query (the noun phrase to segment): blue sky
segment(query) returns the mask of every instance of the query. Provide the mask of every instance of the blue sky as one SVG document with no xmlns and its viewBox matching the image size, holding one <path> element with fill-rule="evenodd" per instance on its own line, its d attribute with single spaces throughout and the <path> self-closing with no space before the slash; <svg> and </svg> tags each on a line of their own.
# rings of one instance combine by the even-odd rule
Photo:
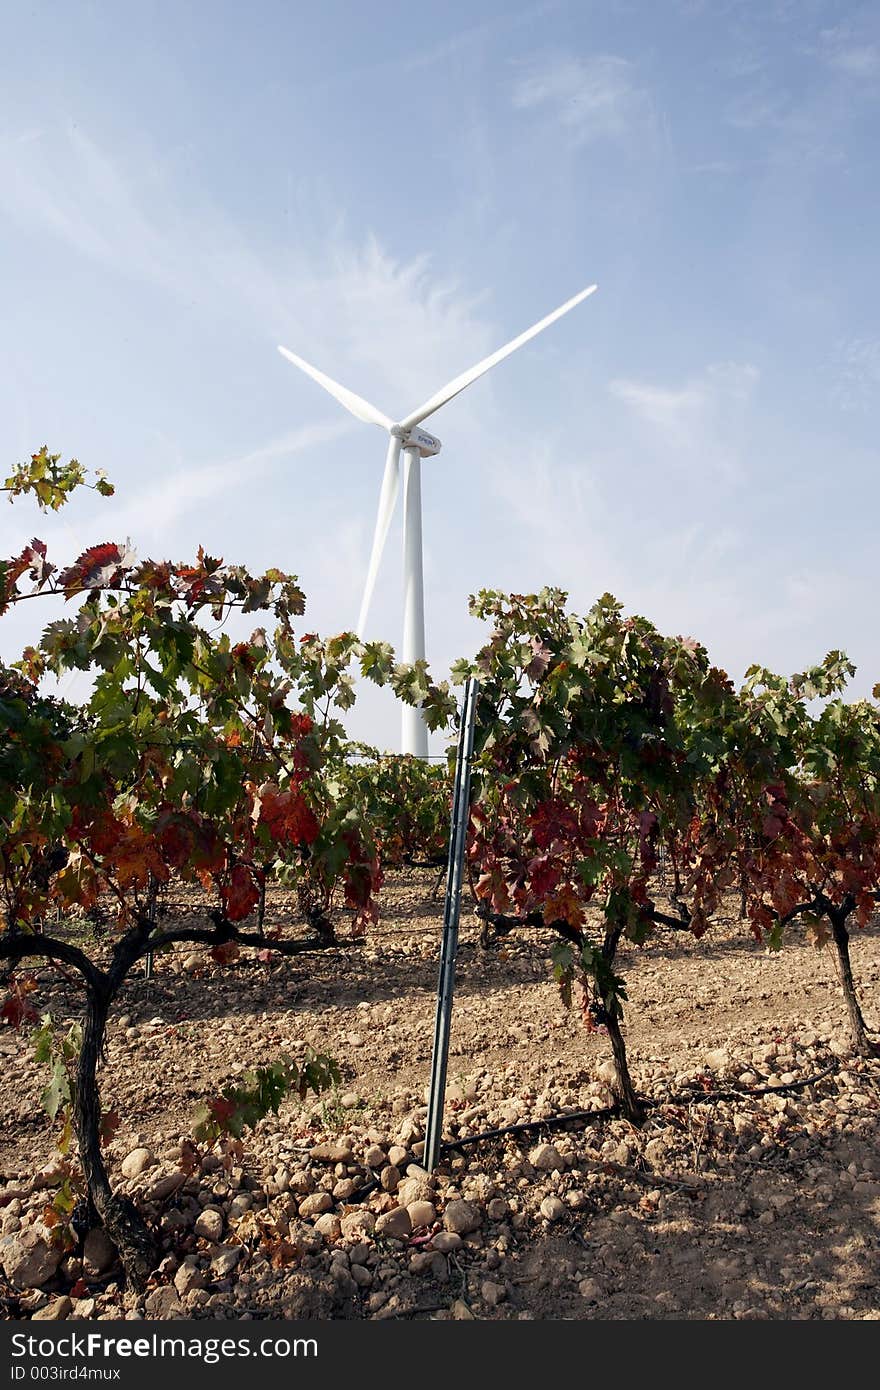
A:
<svg viewBox="0 0 880 1390">
<path fill-rule="evenodd" d="M 353 420 L 275 352 L 281 341 L 396 417 L 593 280 L 600 291 L 427 422 L 445 445 L 423 474 L 428 654 L 438 673 L 481 640 L 466 599 L 475 588 L 561 585 L 581 612 L 606 589 L 666 631 L 696 635 L 736 679 L 752 661 L 792 671 L 842 646 L 859 666 L 858 695 L 880 680 L 880 634 L 876 617 L 880 304 L 877 277 L 880 8 L 841 0 L 549 0 L 545 3 L 163 3 L 37 3 L 5 8 L 0 59 L 0 458 L 11 464 L 44 444 L 109 472 L 118 489 L 110 503 L 86 497 L 49 521 L 20 504 L 0 511 L 2 554 L 40 533 L 62 558 L 93 541 L 130 536 L 139 554 L 186 558 L 198 546 L 259 569 L 273 563 L 299 574 L 309 598 L 306 628 L 332 633 L 356 622 L 384 457 L 381 432 Z M 400 519 L 391 533 L 367 634 L 400 642 Z M 389 697 L 371 692 L 351 718 L 355 735 L 395 747 L 398 717 Z M 7 658 L 33 637 L 36 604 L 4 619 L 0 648 Z"/>
</svg>

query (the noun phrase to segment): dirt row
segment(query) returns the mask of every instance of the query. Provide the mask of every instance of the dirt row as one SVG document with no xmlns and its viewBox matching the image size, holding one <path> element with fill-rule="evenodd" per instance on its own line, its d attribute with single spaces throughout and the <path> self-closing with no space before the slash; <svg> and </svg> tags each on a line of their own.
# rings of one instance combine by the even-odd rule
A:
<svg viewBox="0 0 880 1390">
<path fill-rule="evenodd" d="M 448 1150 L 433 1176 L 421 1169 L 441 912 L 431 873 L 395 875 L 387 888 L 382 921 L 365 944 L 271 965 L 247 958 L 223 970 L 197 951 L 157 959 L 154 977 L 130 981 L 111 1022 L 102 1081 L 103 1100 L 123 1117 L 107 1158 L 115 1179 L 140 1199 L 162 1233 L 166 1257 L 145 1298 L 127 1293 L 113 1254 L 96 1236 L 64 1257 L 37 1289 L 8 1276 L 3 1291 L 5 1317 L 634 1318 L 873 1318 L 879 1315 L 880 1163 L 877 1154 L 880 1063 L 850 1057 L 831 956 L 796 938 L 779 954 L 767 953 L 732 915 L 699 943 L 677 933 L 625 951 L 620 964 L 630 989 L 625 1031 L 636 1087 L 653 1102 L 641 1128 L 619 1119 L 525 1133 Z M 564 1006 L 550 978 L 548 939 L 528 930 L 488 953 L 478 946 L 476 922 L 465 917 L 459 956 L 447 1098 L 447 1137 L 452 1143 L 492 1129 L 611 1104 L 608 1039 Z M 7 1275 L 38 1226 L 47 1192 L 12 1197 L 55 1161 L 53 1129 L 38 1104 L 46 1078 L 27 1036 L 0 1032 L 0 1250 Z M 197 1103 L 242 1069 L 308 1045 L 333 1054 L 342 1069 L 342 1086 L 324 1097 L 286 1103 L 245 1137 L 244 1155 L 207 1154 L 193 1172 L 183 1164 Z M 853 963 L 869 1028 L 879 1026 L 880 939 L 875 925 L 853 940 Z M 41 971 L 41 1004 L 60 1021 L 75 1016 L 77 993 L 54 969 Z M 279 894 L 269 911 L 282 919 L 290 904 Z"/>
</svg>

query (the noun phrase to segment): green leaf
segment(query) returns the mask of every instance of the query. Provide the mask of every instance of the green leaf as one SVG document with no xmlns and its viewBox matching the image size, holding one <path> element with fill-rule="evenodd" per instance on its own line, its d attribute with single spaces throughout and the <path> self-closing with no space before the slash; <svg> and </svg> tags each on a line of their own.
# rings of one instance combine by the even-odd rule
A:
<svg viewBox="0 0 880 1390">
<path fill-rule="evenodd" d="M 767 947 L 773 952 L 777 952 L 782 949 L 784 942 L 784 926 L 782 922 L 777 920 L 767 934 L 766 939 Z"/>
<path fill-rule="evenodd" d="M 51 1120 L 55 1119 L 60 1109 L 70 1103 L 71 1097 L 70 1083 L 67 1071 L 62 1059 L 58 1058 L 54 1063 L 50 1081 L 41 1095 L 41 1104 Z"/>
</svg>

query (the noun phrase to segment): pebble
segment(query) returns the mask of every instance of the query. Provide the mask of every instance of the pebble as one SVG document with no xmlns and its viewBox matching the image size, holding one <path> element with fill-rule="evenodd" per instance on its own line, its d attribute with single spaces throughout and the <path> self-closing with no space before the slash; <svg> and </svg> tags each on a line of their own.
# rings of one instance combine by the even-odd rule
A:
<svg viewBox="0 0 880 1390">
<path fill-rule="evenodd" d="M 404 1207 L 396 1207 L 379 1216 L 376 1222 L 375 1230 L 376 1236 L 390 1236 L 401 1240 L 412 1233 L 412 1223 L 408 1210 Z"/>
<path fill-rule="evenodd" d="M 314 1223 L 314 1228 L 329 1241 L 338 1240 L 342 1234 L 342 1222 L 339 1216 L 331 1211 L 327 1211 L 318 1216 Z"/>
<path fill-rule="evenodd" d="M 643 1151 L 645 1159 L 653 1166 L 660 1164 L 664 1161 L 668 1152 L 668 1144 L 664 1139 L 658 1138 L 652 1138 L 646 1143 Z"/>
<path fill-rule="evenodd" d="M 20 1232 L 14 1232 L 0 1237 L 0 1264 L 12 1284 L 19 1288 L 38 1288 L 54 1276 L 64 1252 L 51 1244 L 31 1227 Z"/>
<path fill-rule="evenodd" d="M 550 1195 L 544 1198 L 541 1203 L 540 1208 L 541 1215 L 548 1221 L 556 1221 L 561 1219 L 568 1213 L 565 1204 L 558 1197 Z"/>
<path fill-rule="evenodd" d="M 392 1193 L 397 1191 L 401 1175 L 399 1168 L 395 1165 L 389 1165 L 383 1168 L 380 1175 L 380 1185 L 385 1192 Z"/>
<path fill-rule="evenodd" d="M 314 1146 L 310 1151 L 310 1155 L 313 1160 L 331 1163 L 350 1163 L 353 1156 L 350 1144 L 339 1142 L 328 1142 Z"/>
<path fill-rule="evenodd" d="M 533 1148 L 528 1155 L 529 1161 L 536 1170 L 549 1172 L 556 1170 L 563 1171 L 565 1166 L 564 1161 L 555 1146 L 545 1143 Z"/>
<path fill-rule="evenodd" d="M 436 1209 L 430 1201 L 418 1200 L 407 1205 L 407 1209 L 413 1229 L 432 1225 L 436 1219 Z"/>
<path fill-rule="evenodd" d="M 203 1288 L 206 1281 L 203 1273 L 198 1266 L 196 1258 L 191 1256 L 179 1267 L 174 1276 L 173 1282 L 177 1293 L 184 1298 L 191 1290 Z"/>
<path fill-rule="evenodd" d="M 484 1302 L 491 1307 L 496 1307 L 507 1299 L 507 1290 L 505 1285 L 492 1281 L 487 1280 L 482 1283 L 481 1288 L 481 1295 Z"/>
<path fill-rule="evenodd" d="M 47 1304 L 32 1315 L 32 1320 L 65 1320 L 70 1316 L 73 1306 L 71 1299 L 65 1294 L 54 1298 Z"/>
<path fill-rule="evenodd" d="M 350 1240 L 361 1241 L 373 1235 L 376 1227 L 376 1218 L 373 1213 L 365 1209 L 358 1209 L 344 1214 L 341 1219 L 341 1229 L 343 1238 Z"/>
<path fill-rule="evenodd" d="M 87 1278 L 101 1275 L 113 1266 L 117 1256 L 116 1248 L 104 1229 L 99 1226 L 89 1231 L 85 1238 L 83 1246 L 83 1271 Z"/>
<path fill-rule="evenodd" d="M 162 1176 L 156 1180 L 148 1190 L 146 1195 L 148 1201 L 160 1201 L 164 1200 L 180 1188 L 186 1180 L 186 1174 L 179 1170 L 169 1174 Z"/>
<path fill-rule="evenodd" d="M 162 1286 L 149 1293 L 144 1302 L 144 1312 L 147 1317 L 159 1320 L 181 1315 L 183 1311 L 183 1306 L 178 1297 L 177 1290 L 172 1286 Z"/>
<path fill-rule="evenodd" d="M 615 1065 L 612 1060 L 604 1060 L 597 1065 L 595 1073 L 598 1080 L 610 1088 L 616 1087 L 617 1077 Z"/>
<path fill-rule="evenodd" d="M 243 1254 L 242 1246 L 220 1246 L 211 1261 L 211 1273 L 216 1278 L 224 1278 L 237 1266 Z"/>
<path fill-rule="evenodd" d="M 460 1248 L 463 1243 L 461 1235 L 448 1231 L 441 1231 L 434 1234 L 432 1238 L 431 1247 L 435 1250 L 442 1253 L 449 1253 Z"/>
<path fill-rule="evenodd" d="M 224 1219 L 222 1211 L 213 1205 L 204 1208 L 195 1223 L 194 1229 L 196 1234 L 211 1242 L 217 1242 L 222 1234 L 224 1225 Z"/>
<path fill-rule="evenodd" d="M 328 1191 L 320 1191 L 305 1197 L 300 1203 L 298 1209 L 299 1216 L 304 1219 L 313 1218 L 331 1209 L 333 1205 L 333 1199 Z"/>
<path fill-rule="evenodd" d="M 447 1203 L 443 1218 L 443 1223 L 446 1230 L 462 1236 L 478 1230 L 482 1223 L 481 1215 L 479 1209 L 471 1203 L 463 1200 L 454 1200 Z"/>
<path fill-rule="evenodd" d="M 429 1184 L 422 1177 L 407 1177 L 398 1184 L 397 1191 L 397 1196 L 399 1204 L 407 1207 L 416 1202 L 430 1202 L 434 1194 Z"/>
<path fill-rule="evenodd" d="M 335 1201 L 339 1201 L 346 1202 L 353 1198 L 358 1191 L 359 1185 L 354 1179 L 348 1178 L 343 1178 L 332 1187 L 332 1195 Z"/>
<path fill-rule="evenodd" d="M 126 1156 L 121 1165 L 122 1176 L 130 1180 L 139 1177 L 148 1169 L 156 1164 L 156 1159 L 149 1149 L 145 1147 L 139 1147 L 134 1149 Z"/>
</svg>

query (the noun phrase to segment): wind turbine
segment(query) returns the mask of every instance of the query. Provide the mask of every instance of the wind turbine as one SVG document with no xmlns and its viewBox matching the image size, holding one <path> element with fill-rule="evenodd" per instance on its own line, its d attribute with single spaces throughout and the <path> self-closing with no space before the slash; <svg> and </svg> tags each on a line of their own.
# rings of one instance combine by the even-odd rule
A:
<svg viewBox="0 0 880 1390">
<path fill-rule="evenodd" d="M 511 341 L 451 381 L 404 418 L 397 422 L 285 347 L 279 346 L 279 352 L 331 394 L 340 404 L 359 420 L 379 426 L 390 435 L 370 559 L 357 628 L 358 634 L 362 637 L 399 488 L 400 454 L 404 453 L 404 617 L 401 655 L 404 662 L 412 663 L 425 657 L 423 565 L 420 460 L 439 454 L 441 441 L 421 428 L 420 424 L 484 374 L 593 293 L 598 287 L 593 283 Z M 404 704 L 402 711 L 402 752 L 422 757 L 428 754 L 427 728 L 418 709 Z"/>
</svg>

